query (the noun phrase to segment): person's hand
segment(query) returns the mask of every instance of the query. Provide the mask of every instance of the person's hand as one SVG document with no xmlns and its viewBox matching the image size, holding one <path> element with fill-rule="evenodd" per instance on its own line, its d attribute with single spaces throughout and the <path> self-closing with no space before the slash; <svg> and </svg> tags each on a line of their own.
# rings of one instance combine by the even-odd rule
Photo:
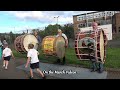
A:
<svg viewBox="0 0 120 90">
<path fill-rule="evenodd" d="M 105 45 L 107 45 L 107 41 L 106 40 Z"/>
<path fill-rule="evenodd" d="M 2 60 L 4 60 L 4 57 L 2 57 Z"/>
<path fill-rule="evenodd" d="M 65 49 L 66 48 L 69 46 L 65 45 Z"/>
<path fill-rule="evenodd" d="M 27 66 L 29 65 L 25 65 L 25 68 L 29 67 Z"/>
<path fill-rule="evenodd" d="M 15 61 L 15 57 L 11 57 L 14 59 Z"/>
<path fill-rule="evenodd" d="M 69 47 L 68 46 L 68 44 L 65 44 L 65 48 Z"/>
</svg>

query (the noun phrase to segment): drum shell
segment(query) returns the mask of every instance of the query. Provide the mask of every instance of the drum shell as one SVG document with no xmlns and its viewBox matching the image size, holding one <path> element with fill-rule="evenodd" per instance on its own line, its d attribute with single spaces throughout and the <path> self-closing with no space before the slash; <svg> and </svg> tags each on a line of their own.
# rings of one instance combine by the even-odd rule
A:
<svg viewBox="0 0 120 90">
<path fill-rule="evenodd" d="M 65 39 L 62 37 L 51 36 L 47 36 L 43 38 L 42 43 L 42 50 L 45 55 L 54 56 L 58 56 L 59 58 L 63 58 L 65 55 L 65 50 L 61 51 L 61 53 L 63 54 L 59 55 L 60 50 L 59 52 L 58 48 L 63 49 L 65 49 Z M 62 45 L 64 46 L 61 47 L 59 46 L 59 42 L 62 41 Z"/>
<path fill-rule="evenodd" d="M 26 53 L 29 49 L 28 48 L 28 44 L 30 44 L 30 43 L 34 45 L 34 47 L 36 47 L 35 49 L 39 48 L 35 46 L 37 46 L 38 42 L 37 38 L 33 35 L 29 34 L 24 34 L 26 35 L 21 35 L 17 37 L 14 41 L 14 46 L 16 50 L 17 51 L 21 53 Z"/>
<path fill-rule="evenodd" d="M 97 58 L 97 61 L 100 61 L 105 62 L 106 56 L 106 47 L 105 43 L 107 42 L 107 38 L 103 30 L 101 29 L 99 30 L 97 31 L 99 32 L 94 31 L 90 32 L 77 32 L 75 38 L 75 51 L 76 55 L 79 60 L 89 60 Z M 81 48 L 79 44 L 80 40 L 87 38 L 87 37 L 90 38 L 91 38 L 95 41 L 96 49 L 92 51 L 95 53 L 92 55 L 90 55 L 89 51 L 92 49 L 89 49 L 89 48 L 85 46 L 86 47 L 82 46 Z M 87 53 L 85 52 L 84 54 L 81 50 L 86 48 L 87 51 L 88 49 Z M 103 41 L 103 42 L 102 45 L 105 45 L 103 46 L 101 46 L 101 43 Z M 102 41 L 102 38 L 100 37 L 103 37 L 103 39 Z M 105 50 L 102 50 L 103 48 Z M 97 55 L 94 54 L 97 53 Z M 102 51 L 102 54 L 101 52 Z"/>
</svg>

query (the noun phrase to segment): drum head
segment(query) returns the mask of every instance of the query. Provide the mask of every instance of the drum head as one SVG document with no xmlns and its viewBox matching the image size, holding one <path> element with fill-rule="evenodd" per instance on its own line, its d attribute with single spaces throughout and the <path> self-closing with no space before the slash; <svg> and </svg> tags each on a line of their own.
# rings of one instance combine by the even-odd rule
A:
<svg viewBox="0 0 120 90">
<path fill-rule="evenodd" d="M 62 37 L 57 37 L 56 40 L 56 53 L 57 55 L 60 59 L 64 57 L 65 55 L 65 39 Z"/>
<path fill-rule="evenodd" d="M 29 35 L 29 34 L 25 36 L 23 42 L 24 47 L 27 52 L 28 50 L 28 44 L 32 43 L 33 44 L 35 49 L 39 48 L 38 47 L 38 42 L 37 38 L 33 35 Z"/>
<path fill-rule="evenodd" d="M 44 54 L 49 55 L 53 55 L 54 53 L 54 45 L 53 44 L 55 40 L 55 36 L 47 36 L 43 38 L 42 43 L 42 50 Z"/>
<path fill-rule="evenodd" d="M 104 60 L 104 50 L 105 50 L 104 46 L 104 42 L 103 31 L 101 31 L 100 36 L 100 55 L 102 63 Z"/>
</svg>

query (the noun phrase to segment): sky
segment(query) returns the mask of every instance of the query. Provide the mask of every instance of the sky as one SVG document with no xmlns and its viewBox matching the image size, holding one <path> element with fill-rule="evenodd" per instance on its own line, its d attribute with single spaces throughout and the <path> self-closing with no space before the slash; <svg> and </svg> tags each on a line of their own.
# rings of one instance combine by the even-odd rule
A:
<svg viewBox="0 0 120 90">
<path fill-rule="evenodd" d="M 14 33 L 18 33 L 24 30 L 26 31 L 28 28 L 28 30 L 38 28 L 42 29 L 50 24 L 52 24 L 52 25 L 57 23 L 57 19 L 58 20 L 58 24 L 62 25 L 65 24 L 69 23 L 73 23 L 73 15 L 75 15 L 91 12 L 95 12 L 93 11 L 0 11 L 0 33 L 9 33 L 11 31 Z"/>
</svg>

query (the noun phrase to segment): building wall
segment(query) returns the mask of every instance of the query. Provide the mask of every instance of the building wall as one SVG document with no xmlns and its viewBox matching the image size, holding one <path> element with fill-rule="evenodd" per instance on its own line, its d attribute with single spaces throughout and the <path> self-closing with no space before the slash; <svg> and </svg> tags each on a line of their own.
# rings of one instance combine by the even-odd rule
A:
<svg viewBox="0 0 120 90">
<path fill-rule="evenodd" d="M 116 29 L 117 33 L 120 33 L 120 13 L 118 14 L 116 14 L 115 17 L 116 21 L 115 19 L 116 23 Z"/>
<path fill-rule="evenodd" d="M 116 27 L 117 33 L 120 32 L 120 21 L 119 23 L 120 19 L 120 11 L 101 11 L 99 12 L 95 12 L 86 14 L 74 15 L 73 17 L 74 29 L 74 33 L 78 32 L 80 29 L 80 28 L 89 27 L 90 27 L 92 22 L 95 20 L 98 24 L 99 25 L 113 24 L 112 23 L 113 20 L 115 24 L 114 27 Z M 112 19 L 113 16 L 115 17 L 113 18 Z M 113 15 L 117 15 L 115 16 Z M 119 27 L 119 31 L 118 29 Z"/>
</svg>

